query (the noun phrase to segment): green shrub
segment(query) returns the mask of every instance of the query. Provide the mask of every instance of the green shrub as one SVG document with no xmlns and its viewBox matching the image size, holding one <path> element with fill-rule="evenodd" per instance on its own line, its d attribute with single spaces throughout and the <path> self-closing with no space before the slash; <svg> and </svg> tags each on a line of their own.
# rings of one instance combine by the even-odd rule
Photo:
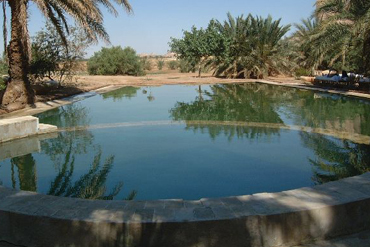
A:
<svg viewBox="0 0 370 247">
<path fill-rule="evenodd" d="M 0 76 L 3 75 L 8 75 L 8 67 L 6 62 L 4 61 L 6 60 L 0 60 Z"/>
<path fill-rule="evenodd" d="M 151 71 L 152 69 L 152 64 L 150 60 L 146 57 L 142 57 L 140 60 L 141 63 L 144 70 Z"/>
<path fill-rule="evenodd" d="M 6 86 L 5 82 L 3 78 L 0 78 L 0 91 L 4 90 L 6 87 Z"/>
<path fill-rule="evenodd" d="M 160 59 L 157 61 L 157 64 L 158 70 L 162 70 L 165 64 L 164 60 Z"/>
<path fill-rule="evenodd" d="M 182 60 L 179 60 L 179 64 L 178 67 L 181 73 L 184 73 L 195 72 L 195 66 L 184 59 L 180 59 Z"/>
<path fill-rule="evenodd" d="M 2 76 L 8 75 L 8 67 L 6 62 L 5 59 L 0 59 L 0 91 L 5 90 L 6 86 L 6 77 L 4 77 Z"/>
<path fill-rule="evenodd" d="M 130 47 L 123 49 L 119 45 L 111 48 L 104 48 L 100 51 L 95 53 L 88 61 L 88 70 L 89 74 L 94 75 L 133 75 L 135 76 L 144 75 L 143 66 L 141 62 L 139 57 L 134 49 Z"/>
<path fill-rule="evenodd" d="M 295 70 L 295 77 L 299 78 L 299 77 L 303 76 L 307 76 L 311 75 L 311 72 L 304 68 L 299 68 Z"/>
<path fill-rule="evenodd" d="M 32 59 L 30 65 L 30 73 L 35 81 L 39 80 L 41 81 L 46 78 L 57 81 L 61 84 L 65 81 L 72 81 L 73 76 L 76 74 L 78 66 L 78 60 L 83 58 L 86 54 L 86 50 L 91 43 L 83 29 L 78 27 L 70 27 L 68 36 L 66 36 L 66 45 L 56 29 L 51 23 L 47 22 L 45 27 L 35 35 L 32 39 Z"/>
<path fill-rule="evenodd" d="M 169 68 L 172 70 L 176 70 L 179 66 L 178 62 L 176 61 L 170 61 L 167 63 Z"/>
</svg>

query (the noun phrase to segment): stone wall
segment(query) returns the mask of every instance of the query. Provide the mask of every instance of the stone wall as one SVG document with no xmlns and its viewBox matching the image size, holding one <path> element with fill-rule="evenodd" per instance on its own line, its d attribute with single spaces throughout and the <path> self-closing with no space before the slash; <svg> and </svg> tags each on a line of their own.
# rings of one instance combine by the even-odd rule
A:
<svg viewBox="0 0 370 247">
<path fill-rule="evenodd" d="M 23 117 L 3 119 L 0 120 L 0 143 L 18 139 L 39 134 L 54 132 L 58 129 L 56 126 L 47 125 L 43 124 L 39 124 L 39 119 L 35 117 L 31 116 L 25 116 Z"/>
<path fill-rule="evenodd" d="M 304 188 L 277 193 L 268 193 L 213 199 L 207 198 L 193 201 L 175 200 L 140 201 L 98 201 L 56 197 L 8 189 L 0 186 L 0 240 L 19 246 L 84 246 L 89 247 L 108 246 L 141 246 L 176 247 L 197 246 L 201 247 L 250 246 L 256 247 L 269 246 L 292 246 L 316 239 L 330 238 L 355 233 L 370 228 L 370 173 L 310 188 Z"/>
</svg>

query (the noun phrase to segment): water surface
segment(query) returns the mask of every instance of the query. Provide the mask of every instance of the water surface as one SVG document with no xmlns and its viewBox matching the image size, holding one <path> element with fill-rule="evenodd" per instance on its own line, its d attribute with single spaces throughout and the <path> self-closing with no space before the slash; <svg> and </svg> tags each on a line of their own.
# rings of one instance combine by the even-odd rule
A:
<svg viewBox="0 0 370 247">
<path fill-rule="evenodd" d="M 127 87 L 39 114 L 40 122 L 56 125 L 64 130 L 57 134 L 24 139 L 2 145 L 0 153 L 0 182 L 5 186 L 53 195 L 97 199 L 143 199 L 147 200 L 173 198 L 194 199 L 249 194 L 261 192 L 274 192 L 318 184 L 360 174 L 370 170 L 370 146 L 367 138 L 370 134 L 370 105 L 368 101 L 302 90 L 250 83 L 234 85 L 145 87 L 141 88 Z M 348 140 L 338 138 L 342 132 L 355 137 Z M 300 126 L 313 128 L 308 131 L 299 131 Z M 322 134 L 331 129 L 331 135 Z M 3 150 L 12 150 L 11 155 Z M 289 126 L 296 126 L 292 131 Z M 322 132 L 316 133 L 316 128 Z"/>
</svg>

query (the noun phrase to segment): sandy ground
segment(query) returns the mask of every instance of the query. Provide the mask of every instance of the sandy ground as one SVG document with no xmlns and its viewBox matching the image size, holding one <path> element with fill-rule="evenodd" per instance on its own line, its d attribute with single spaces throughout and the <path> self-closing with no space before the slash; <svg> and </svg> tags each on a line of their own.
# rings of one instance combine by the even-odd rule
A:
<svg viewBox="0 0 370 247">
<path fill-rule="evenodd" d="M 101 87 L 109 85 L 120 85 L 143 86 L 155 86 L 177 84 L 205 84 L 226 83 L 245 82 L 252 81 L 256 81 L 249 79 L 229 79 L 217 78 L 213 77 L 209 74 L 202 75 L 202 78 L 197 77 L 197 74 L 193 73 L 175 73 L 161 73 L 149 74 L 145 76 L 136 77 L 132 76 L 79 76 L 75 77 L 75 82 L 74 82 L 77 87 L 90 88 L 90 87 L 94 89 L 98 87 Z"/>
</svg>

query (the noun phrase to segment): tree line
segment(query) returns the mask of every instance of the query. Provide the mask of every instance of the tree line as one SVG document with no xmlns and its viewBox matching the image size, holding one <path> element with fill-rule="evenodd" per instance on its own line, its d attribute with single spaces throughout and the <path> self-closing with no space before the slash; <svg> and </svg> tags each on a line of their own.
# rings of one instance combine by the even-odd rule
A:
<svg viewBox="0 0 370 247">
<path fill-rule="evenodd" d="M 334 69 L 338 71 L 344 70 L 369 75 L 370 69 L 370 2 L 362 0 L 325 0 L 318 3 L 312 16 L 294 25 L 296 31 L 288 36 L 291 25 L 281 25 L 281 19 L 273 20 L 271 16 L 265 18 L 251 15 L 234 17 L 229 13 L 226 21 L 211 20 L 206 28 L 198 28 L 193 26 L 191 30 L 183 32 L 183 37 L 179 39 L 172 38 L 169 44 L 172 51 L 178 54 L 178 58 L 186 61 L 193 69 L 197 69 L 200 77 L 202 69 L 211 68 L 216 76 L 224 76 L 230 78 L 260 78 L 282 74 L 292 74 L 296 73 L 311 74 L 316 70 Z"/>
</svg>

